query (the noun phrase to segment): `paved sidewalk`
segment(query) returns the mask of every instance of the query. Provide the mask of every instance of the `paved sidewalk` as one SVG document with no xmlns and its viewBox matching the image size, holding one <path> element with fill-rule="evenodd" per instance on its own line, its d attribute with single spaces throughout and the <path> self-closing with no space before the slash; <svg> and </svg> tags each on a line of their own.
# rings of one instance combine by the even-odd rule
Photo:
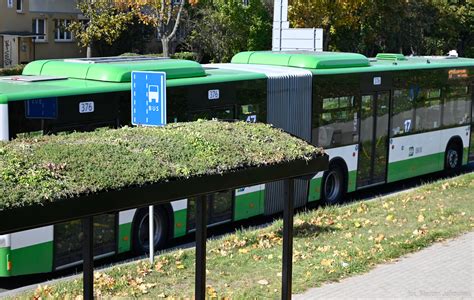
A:
<svg viewBox="0 0 474 300">
<path fill-rule="evenodd" d="M 301 295 L 294 295 L 294 299 L 407 299 L 474 299 L 474 231 L 455 239 L 439 243 L 418 252 L 402 258 L 396 262 L 379 266 L 366 274 L 346 279 L 338 283 L 327 284 L 319 288 L 314 288 Z"/>
</svg>

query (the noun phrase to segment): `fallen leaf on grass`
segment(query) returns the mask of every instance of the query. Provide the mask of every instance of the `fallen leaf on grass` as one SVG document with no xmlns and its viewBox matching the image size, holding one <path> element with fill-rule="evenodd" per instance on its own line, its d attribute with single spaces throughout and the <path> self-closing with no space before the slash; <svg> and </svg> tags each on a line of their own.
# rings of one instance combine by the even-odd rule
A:
<svg viewBox="0 0 474 300">
<path fill-rule="evenodd" d="M 261 281 L 260 279 L 257 283 L 261 285 L 268 285 L 269 283 L 267 280 L 263 279 Z"/>
<path fill-rule="evenodd" d="M 425 219 L 423 215 L 421 214 L 420 214 L 417 219 L 419 223 L 420 222 L 424 222 Z"/>
<path fill-rule="evenodd" d="M 322 259 L 320 263 L 321 265 L 326 266 L 331 266 L 334 261 L 333 259 Z"/>
</svg>

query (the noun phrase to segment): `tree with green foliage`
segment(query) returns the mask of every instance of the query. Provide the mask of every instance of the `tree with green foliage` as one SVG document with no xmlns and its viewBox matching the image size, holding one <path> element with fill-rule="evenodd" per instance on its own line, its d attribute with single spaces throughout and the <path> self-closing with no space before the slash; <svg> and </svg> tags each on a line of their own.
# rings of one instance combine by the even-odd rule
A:
<svg viewBox="0 0 474 300">
<path fill-rule="evenodd" d="M 268 50 L 271 46 L 271 37 L 272 23 L 271 16 L 261 0 L 250 0 L 247 5 L 241 0 L 215 0 L 217 1 L 200 2 L 191 13 L 190 18 L 192 20 L 192 30 L 187 40 L 187 44 L 191 51 L 198 53 L 203 57 L 215 62 L 228 62 L 236 53 L 247 50 Z"/>
<path fill-rule="evenodd" d="M 78 0 L 78 8 L 84 16 L 86 20 L 75 20 L 66 28 L 73 33 L 80 47 L 87 48 L 87 57 L 92 57 L 92 48 L 94 43 L 100 41 L 104 42 L 109 45 L 112 45 L 128 27 L 131 23 L 133 19 L 133 11 L 124 6 L 112 1 L 102 0 L 91 1 L 87 0 Z"/>
<path fill-rule="evenodd" d="M 129 1 L 133 11 L 137 12 L 143 24 L 152 26 L 157 29 L 157 33 L 162 45 L 163 57 L 170 57 L 170 45 L 173 40 L 176 39 L 178 31 L 179 30 L 185 15 L 185 4 L 189 2 L 187 0 L 142 0 L 140 1 Z M 190 2 L 192 4 L 195 2 Z"/>
</svg>

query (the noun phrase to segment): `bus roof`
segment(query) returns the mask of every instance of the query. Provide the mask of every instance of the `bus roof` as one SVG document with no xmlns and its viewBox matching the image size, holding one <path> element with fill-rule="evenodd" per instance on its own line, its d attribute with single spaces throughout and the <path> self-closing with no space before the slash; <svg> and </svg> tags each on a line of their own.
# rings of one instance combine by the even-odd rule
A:
<svg viewBox="0 0 474 300">
<path fill-rule="evenodd" d="M 474 67 L 474 59 L 453 57 L 406 57 L 401 54 L 389 54 L 391 53 L 378 54 L 376 58 L 368 58 L 360 54 L 336 52 L 320 52 L 294 51 L 282 52 L 260 51 L 240 52 L 232 58 L 232 63 L 243 64 L 256 64 L 280 66 L 294 67 L 308 69 L 317 75 L 375 72 L 444 68 L 469 67 Z"/>
<path fill-rule="evenodd" d="M 167 86 L 172 87 L 177 86 L 224 82 L 264 79 L 266 75 L 249 71 L 225 70 L 209 67 L 205 68 L 195 61 L 174 60 L 168 59 L 161 60 L 155 59 L 153 60 L 142 60 L 135 62 L 126 61 L 116 62 L 100 62 L 88 63 L 75 60 L 43 60 L 30 63 L 26 66 L 22 76 L 12 76 L 0 77 L 0 104 L 12 101 L 89 94 L 127 91 L 131 91 L 130 80 L 132 71 L 162 71 L 167 73 Z"/>
</svg>

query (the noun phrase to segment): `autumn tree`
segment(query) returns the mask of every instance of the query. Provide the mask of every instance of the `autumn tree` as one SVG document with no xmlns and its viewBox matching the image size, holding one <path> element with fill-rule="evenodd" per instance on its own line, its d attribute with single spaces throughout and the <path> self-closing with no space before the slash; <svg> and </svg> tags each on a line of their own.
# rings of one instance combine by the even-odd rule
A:
<svg viewBox="0 0 474 300">
<path fill-rule="evenodd" d="M 316 27 L 324 29 L 324 50 L 360 52 L 369 56 L 373 56 L 380 52 L 396 52 L 411 55 L 440 55 L 445 54 L 452 49 L 457 49 L 461 55 L 474 55 L 474 3 L 470 1 L 422 0 L 291 0 L 289 8 L 289 19 L 293 28 L 309 28 Z"/>
<path fill-rule="evenodd" d="M 78 8 L 84 16 L 86 20 L 75 20 L 66 28 L 71 31 L 78 43 L 82 47 L 87 48 L 87 57 L 91 57 L 93 44 L 97 41 L 102 41 L 111 46 L 129 26 L 134 18 L 133 11 L 126 5 L 122 5 L 124 3 L 105 0 L 78 0 Z"/>
<path fill-rule="evenodd" d="M 297 28 L 322 28 L 324 32 L 323 47 L 326 50 L 336 50 L 330 47 L 333 39 L 337 39 L 341 34 L 345 34 L 348 39 L 354 39 L 353 32 L 359 30 L 361 23 L 359 12 L 366 2 L 373 2 L 366 0 L 294 0 L 290 2 L 288 14 L 289 19 L 292 27 Z"/>
</svg>

